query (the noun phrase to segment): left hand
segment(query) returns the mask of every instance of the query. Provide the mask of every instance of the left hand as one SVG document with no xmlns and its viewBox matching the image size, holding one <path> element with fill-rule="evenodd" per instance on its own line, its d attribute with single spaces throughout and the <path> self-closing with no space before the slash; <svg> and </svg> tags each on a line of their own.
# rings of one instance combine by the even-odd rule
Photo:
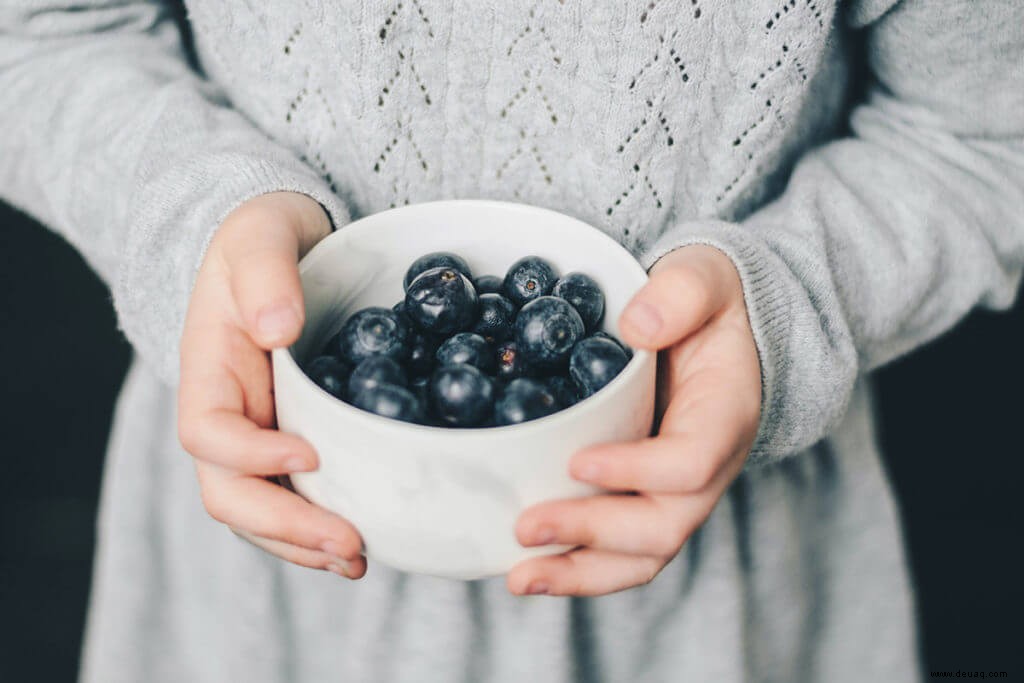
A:
<svg viewBox="0 0 1024 683">
<path fill-rule="evenodd" d="M 717 249 L 702 244 L 680 248 L 661 259 L 652 270 L 650 281 L 633 299 L 620 320 L 621 336 L 631 347 L 659 351 L 657 414 L 661 416 L 657 436 L 635 442 L 597 445 L 576 454 L 569 465 L 572 477 L 618 493 L 542 503 L 523 512 L 516 526 L 517 539 L 525 546 L 564 544 L 578 547 L 564 554 L 529 559 L 513 567 L 506 579 L 511 593 L 592 596 L 608 594 L 650 582 L 676 555 L 689 537 L 702 524 L 743 467 L 760 421 L 761 379 L 758 354 L 745 307 L 740 279 L 730 259 Z"/>
</svg>

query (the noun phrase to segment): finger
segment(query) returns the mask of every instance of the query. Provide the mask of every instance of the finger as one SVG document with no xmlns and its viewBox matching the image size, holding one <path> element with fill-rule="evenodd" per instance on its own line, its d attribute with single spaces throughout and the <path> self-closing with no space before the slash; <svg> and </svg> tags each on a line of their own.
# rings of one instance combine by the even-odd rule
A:
<svg viewBox="0 0 1024 683">
<path fill-rule="evenodd" d="M 300 437 L 270 429 L 261 428 L 241 414 L 228 410 L 213 410 L 183 419 L 179 427 L 179 437 L 185 449 L 198 459 L 246 474 L 266 475 L 316 470 L 319 458 L 312 446 Z"/>
<path fill-rule="evenodd" d="M 714 503 L 714 498 L 706 495 L 667 497 L 604 495 L 544 503 L 528 509 L 517 519 L 516 530 L 517 540 L 526 547 L 554 544 L 577 546 L 632 555 L 644 555 L 668 558 L 674 556 L 685 541 L 705 520 Z"/>
<path fill-rule="evenodd" d="M 362 539 L 352 525 L 344 519 L 308 502 L 298 495 L 259 477 L 241 476 L 214 465 L 196 460 L 196 466 L 203 503 L 211 517 L 228 526 L 249 534 L 313 550 L 319 550 L 336 557 L 352 559 L 361 554 Z"/>
<path fill-rule="evenodd" d="M 506 583 L 510 592 L 519 595 L 540 594 L 589 597 L 609 594 L 648 583 L 665 567 L 666 561 L 659 558 L 624 555 L 589 549 L 578 549 L 564 554 L 529 559 L 515 566 L 507 576 Z"/>
<path fill-rule="evenodd" d="M 330 571 L 346 578 L 355 579 L 361 578 L 366 573 L 366 562 L 364 557 L 359 557 L 348 559 L 337 557 L 321 551 L 312 550 L 283 542 L 260 537 L 235 529 L 230 529 L 236 536 L 269 553 L 291 563 L 310 568 Z"/>
<path fill-rule="evenodd" d="M 624 341 L 633 347 L 651 350 L 666 348 L 696 331 L 727 303 L 730 290 L 727 280 L 720 272 L 724 264 L 709 251 L 728 261 L 718 250 L 702 246 L 692 246 L 680 249 L 663 258 L 651 272 L 650 280 L 632 299 L 621 316 L 619 326 Z"/>
<path fill-rule="evenodd" d="M 292 227 L 278 224 L 285 218 L 275 218 L 275 213 L 263 219 L 253 219 L 244 234 L 244 240 L 237 240 L 225 246 L 223 253 L 228 270 L 231 288 L 240 316 L 253 340 L 265 350 L 289 345 L 297 339 L 303 326 L 304 310 L 301 283 L 297 266 L 299 250 L 298 236 Z"/>
<path fill-rule="evenodd" d="M 739 394 L 728 390 L 728 382 L 712 371 L 692 375 L 683 382 L 665 411 L 658 436 L 634 442 L 602 444 L 581 451 L 570 460 L 569 471 L 573 478 L 612 490 L 641 491 L 648 493 L 690 493 L 705 489 L 721 469 L 746 446 L 757 423 L 756 413 Z"/>
</svg>

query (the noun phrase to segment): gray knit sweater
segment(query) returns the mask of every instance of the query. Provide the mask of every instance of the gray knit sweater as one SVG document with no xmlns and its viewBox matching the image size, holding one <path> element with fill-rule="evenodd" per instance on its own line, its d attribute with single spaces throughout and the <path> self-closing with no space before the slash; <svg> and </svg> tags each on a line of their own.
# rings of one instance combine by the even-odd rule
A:
<svg viewBox="0 0 1024 683">
<path fill-rule="evenodd" d="M 119 403 L 104 483 L 99 546 L 82 675 L 87 682 L 542 681 L 909 681 L 917 678 L 912 599 L 896 512 L 876 450 L 866 372 L 944 332 L 974 306 L 1006 307 L 1014 297 L 1024 261 L 1024 6 L 1019 0 L 743 0 L 335 0 L 190 2 L 186 21 L 171 3 L 124 0 L 5 0 L 0 12 L 0 195 L 65 235 L 110 285 L 122 328 L 139 354 Z M 308 193 L 327 209 L 335 225 L 390 206 L 441 198 L 482 197 L 522 201 L 571 213 L 615 237 L 647 265 L 684 243 L 710 243 L 730 254 L 742 276 L 764 379 L 763 419 L 750 463 L 705 524 L 655 582 L 597 600 L 509 596 L 500 579 L 465 583 L 401 574 L 375 564 L 360 583 L 285 564 L 241 542 L 203 512 L 191 464 L 175 438 L 176 346 L 192 281 L 212 232 L 230 210 L 249 197 L 275 189 Z M 850 71 L 874 76 L 863 104 L 850 108 Z"/>
</svg>

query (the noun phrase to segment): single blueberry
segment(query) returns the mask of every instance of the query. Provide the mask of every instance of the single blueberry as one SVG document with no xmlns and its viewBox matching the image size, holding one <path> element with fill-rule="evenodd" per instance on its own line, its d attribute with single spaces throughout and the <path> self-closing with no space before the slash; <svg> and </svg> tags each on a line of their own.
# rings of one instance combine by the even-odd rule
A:
<svg viewBox="0 0 1024 683">
<path fill-rule="evenodd" d="M 406 313 L 405 310 L 405 300 L 403 299 L 393 305 L 391 310 L 398 315 L 401 320 L 406 323 L 410 330 L 415 329 L 412 321 Z"/>
<path fill-rule="evenodd" d="M 527 367 L 539 369 L 556 369 L 562 367 L 568 359 L 574 346 L 585 334 L 584 324 L 579 314 L 573 306 L 563 299 L 551 296 L 544 296 L 525 305 L 518 313 L 515 326 L 515 340 L 518 351 Z"/>
<path fill-rule="evenodd" d="M 473 276 L 469 266 L 463 258 L 451 252 L 433 252 L 420 257 L 411 264 L 405 275 L 403 283 L 404 289 L 407 290 L 414 279 L 425 271 L 438 267 L 451 268 L 461 273 L 471 280 Z"/>
<path fill-rule="evenodd" d="M 459 364 L 471 364 L 487 374 L 495 370 L 495 359 L 493 349 L 484 338 L 477 334 L 466 332 L 458 333 L 446 340 L 438 347 L 435 358 L 439 366 Z"/>
<path fill-rule="evenodd" d="M 499 380 L 511 380 L 522 376 L 526 374 L 524 364 L 519 355 L 516 344 L 513 340 L 501 344 L 496 347 L 496 375 Z"/>
<path fill-rule="evenodd" d="M 429 375 L 434 367 L 435 356 L 439 343 L 437 338 L 428 334 L 416 332 L 412 336 L 410 344 L 410 354 L 406 365 L 412 375 L 417 376 Z"/>
<path fill-rule="evenodd" d="M 406 291 L 405 307 L 406 313 L 421 330 L 436 335 L 449 335 L 455 332 L 470 329 L 476 321 L 479 313 L 479 302 L 477 294 L 468 278 L 455 269 L 443 267 L 426 270 L 414 279 Z"/>
<path fill-rule="evenodd" d="M 623 349 L 612 340 L 599 337 L 590 337 L 579 342 L 572 351 L 569 367 L 570 375 L 582 391 L 584 396 L 589 396 L 597 392 L 615 378 L 629 361 Z"/>
<path fill-rule="evenodd" d="M 560 375 L 545 378 L 544 383 L 549 392 L 554 396 L 561 408 L 567 408 L 577 403 L 581 398 L 581 393 L 579 387 L 570 378 Z"/>
<path fill-rule="evenodd" d="M 348 379 L 348 396 L 354 399 L 359 394 L 367 389 L 386 384 L 404 387 L 407 385 L 407 379 L 403 370 L 394 360 L 383 356 L 378 356 L 365 359 L 355 367 Z"/>
<path fill-rule="evenodd" d="M 306 365 L 305 372 L 319 387 L 335 397 L 344 400 L 346 396 L 346 389 L 349 375 L 352 367 L 347 363 L 333 356 L 325 355 L 315 358 Z"/>
<path fill-rule="evenodd" d="M 502 342 L 511 338 L 516 314 L 516 307 L 505 297 L 500 294 L 483 294 L 479 296 L 480 310 L 480 316 L 472 331 L 491 343 Z"/>
<path fill-rule="evenodd" d="M 410 331 L 407 323 L 394 311 L 381 307 L 371 307 L 360 310 L 347 320 L 336 338 L 335 353 L 355 365 L 367 358 L 375 356 L 385 356 L 402 363 L 408 356 Z"/>
<path fill-rule="evenodd" d="M 424 419 L 424 411 L 420 400 L 406 388 L 390 384 L 383 384 L 365 389 L 354 397 L 353 405 L 363 410 L 385 417 L 413 423 L 422 423 Z"/>
<path fill-rule="evenodd" d="M 633 352 L 631 348 L 627 346 L 615 337 L 601 330 L 593 332 L 590 336 L 592 338 L 603 338 L 611 341 L 617 344 L 624 352 L 630 360 L 633 356 Z"/>
<path fill-rule="evenodd" d="M 508 270 L 503 281 L 503 289 L 506 296 L 517 306 L 521 306 L 540 297 L 549 294 L 557 279 L 557 275 L 553 267 L 545 260 L 536 256 L 529 256 L 516 261 Z"/>
<path fill-rule="evenodd" d="M 435 371 L 430 386 L 430 395 L 433 413 L 444 425 L 454 427 L 473 427 L 482 425 L 490 418 L 493 411 L 495 391 L 492 380 L 474 366 L 462 364 L 442 367 Z"/>
<path fill-rule="evenodd" d="M 594 330 L 602 320 L 604 314 L 605 304 L 604 295 L 597 283 L 584 273 L 574 272 L 560 278 L 554 285 L 551 294 L 564 299 L 574 306 L 581 317 L 588 332 Z"/>
<path fill-rule="evenodd" d="M 501 294 L 503 291 L 503 282 L 501 278 L 493 275 L 484 275 L 476 277 L 473 281 L 474 286 L 479 295 L 491 293 Z"/>
<path fill-rule="evenodd" d="M 540 418 L 557 412 L 559 408 L 557 400 L 541 382 L 532 379 L 520 378 L 514 380 L 508 384 L 495 404 L 494 413 L 494 420 L 497 425 L 507 425 L 516 424 Z"/>
</svg>

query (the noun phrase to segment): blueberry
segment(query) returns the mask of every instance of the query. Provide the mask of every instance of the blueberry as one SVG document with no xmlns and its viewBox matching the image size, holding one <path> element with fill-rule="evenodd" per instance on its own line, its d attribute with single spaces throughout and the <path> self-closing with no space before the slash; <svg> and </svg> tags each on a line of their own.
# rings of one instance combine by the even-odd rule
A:
<svg viewBox="0 0 1024 683">
<path fill-rule="evenodd" d="M 497 346 L 495 355 L 496 359 L 496 375 L 499 380 L 511 380 L 523 376 L 525 372 L 524 364 L 518 353 L 516 343 L 512 341 L 508 341 Z"/>
<path fill-rule="evenodd" d="M 414 326 L 411 320 L 405 311 L 405 300 L 403 299 L 393 305 L 391 310 L 398 315 L 401 320 L 406 323 L 408 327 L 412 330 Z"/>
<path fill-rule="evenodd" d="M 407 383 L 407 379 L 403 370 L 396 362 L 389 358 L 382 356 L 368 358 L 355 367 L 348 380 L 348 396 L 354 398 L 366 390 L 380 385 L 387 384 L 405 387 Z"/>
<path fill-rule="evenodd" d="M 436 337 L 431 335 L 417 332 L 412 335 L 410 346 L 410 351 L 407 366 L 411 374 L 415 376 L 429 375 L 434 367 L 435 356 L 439 343 Z"/>
<path fill-rule="evenodd" d="M 593 338 L 601 338 L 609 340 L 617 344 L 624 352 L 630 360 L 633 356 L 633 351 L 627 346 L 613 336 L 600 329 L 589 336 Z"/>
<path fill-rule="evenodd" d="M 430 386 L 430 397 L 434 413 L 444 425 L 455 427 L 469 427 L 480 426 L 489 420 L 493 411 L 495 391 L 492 380 L 474 366 L 462 364 L 445 366 L 435 371 Z"/>
<path fill-rule="evenodd" d="M 319 387 L 337 398 L 344 400 L 346 395 L 346 387 L 351 368 L 347 363 L 333 356 L 326 355 L 315 358 L 306 365 L 305 372 Z"/>
<path fill-rule="evenodd" d="M 483 275 L 473 279 L 473 283 L 476 290 L 480 295 L 491 293 L 500 294 L 503 292 L 503 282 L 501 278 L 491 275 Z"/>
<path fill-rule="evenodd" d="M 500 294 L 483 294 L 479 296 L 480 310 L 480 317 L 472 331 L 491 343 L 502 342 L 511 338 L 516 314 L 516 307 L 505 297 Z"/>
<path fill-rule="evenodd" d="M 617 376 L 629 361 L 623 349 L 612 340 L 599 337 L 590 337 L 578 343 L 572 352 L 570 362 L 570 375 L 581 389 L 584 396 L 590 396 L 601 389 Z"/>
<path fill-rule="evenodd" d="M 448 335 L 471 328 L 477 319 L 479 310 L 479 300 L 473 285 L 465 275 L 451 268 L 440 267 L 423 271 L 407 288 L 405 304 L 406 313 L 421 330 L 437 335 Z"/>
<path fill-rule="evenodd" d="M 394 311 L 380 307 L 370 307 L 359 311 L 347 320 L 336 338 L 335 352 L 355 365 L 367 358 L 374 356 L 385 356 L 397 361 L 403 361 L 408 357 L 410 331 L 407 323 Z"/>
<path fill-rule="evenodd" d="M 495 405 L 494 414 L 494 420 L 497 425 L 508 425 L 521 423 L 549 415 L 559 410 L 558 402 L 543 384 L 535 380 L 523 378 L 513 380 L 507 385 Z"/>
<path fill-rule="evenodd" d="M 563 299 L 550 296 L 544 296 L 525 305 L 518 313 L 515 326 L 515 340 L 519 353 L 527 366 L 539 369 L 554 369 L 563 366 L 568 359 L 575 345 L 584 335 L 584 324 L 579 314 L 573 306 Z"/>
<path fill-rule="evenodd" d="M 508 270 L 504 278 L 503 287 L 506 296 L 517 306 L 521 306 L 542 296 L 549 294 L 557 279 L 557 275 L 554 269 L 547 261 L 536 256 L 529 256 L 516 261 Z"/>
<path fill-rule="evenodd" d="M 605 305 L 604 295 L 597 283 L 591 278 L 583 273 L 573 272 L 559 279 L 555 284 L 552 290 L 552 295 L 563 298 L 576 308 L 582 319 L 587 331 L 593 331 L 603 318 Z"/>
<path fill-rule="evenodd" d="M 424 411 L 420 400 L 406 388 L 390 384 L 382 384 L 365 389 L 354 397 L 353 405 L 361 409 L 381 416 L 414 423 L 420 423 L 424 421 Z"/>
<path fill-rule="evenodd" d="M 456 254 L 449 252 L 433 252 L 420 257 L 411 264 L 405 275 L 403 283 L 404 289 L 408 290 L 409 286 L 416 277 L 427 270 L 440 267 L 453 269 L 461 273 L 471 280 L 473 276 L 470 268 L 466 261 Z"/>
<path fill-rule="evenodd" d="M 554 397 L 561 408 L 567 408 L 577 403 L 581 398 L 579 386 L 569 378 L 561 375 L 555 375 L 544 379 L 544 384 L 547 389 Z"/>
<path fill-rule="evenodd" d="M 486 340 L 478 334 L 465 332 L 456 334 L 443 342 L 438 348 L 435 356 L 438 366 L 461 364 L 473 365 L 485 373 L 491 373 L 495 367 L 495 359 L 493 350 Z"/>
</svg>

